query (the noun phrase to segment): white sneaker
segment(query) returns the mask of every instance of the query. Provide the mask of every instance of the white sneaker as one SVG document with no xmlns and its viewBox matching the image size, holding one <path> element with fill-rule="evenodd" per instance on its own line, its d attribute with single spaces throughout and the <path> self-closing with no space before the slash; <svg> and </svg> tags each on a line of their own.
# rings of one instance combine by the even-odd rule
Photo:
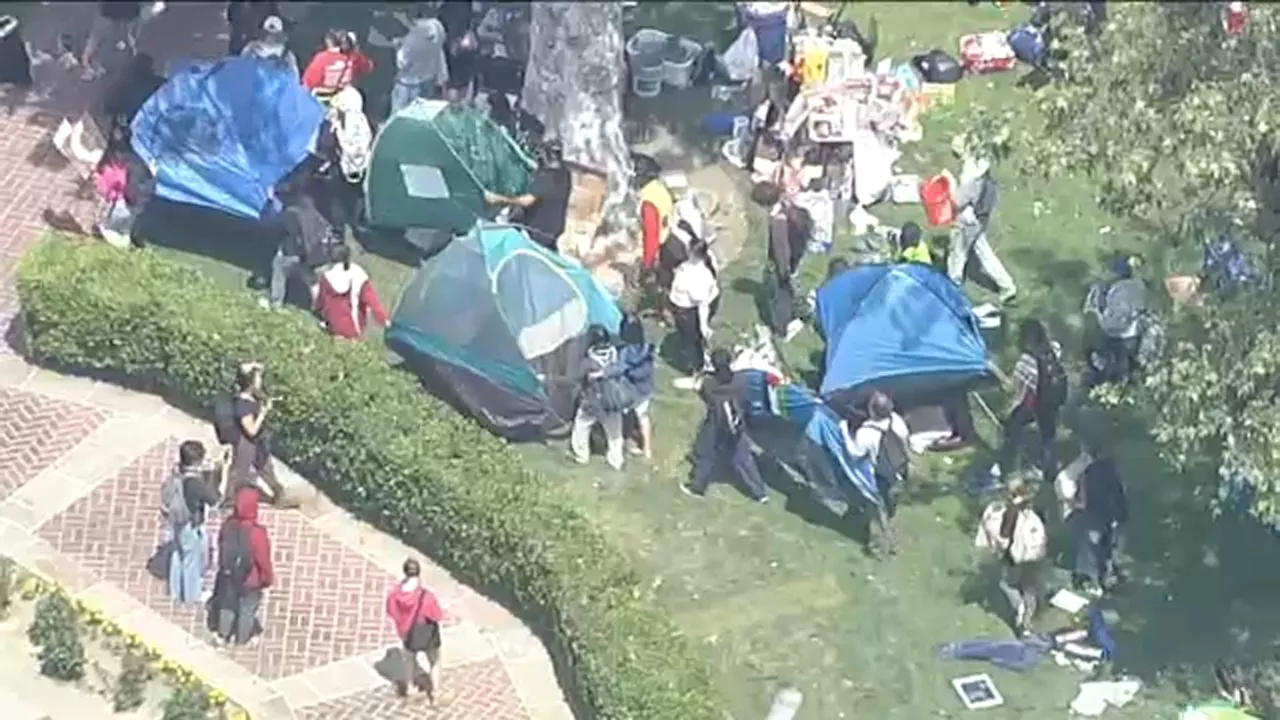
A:
<svg viewBox="0 0 1280 720">
<path fill-rule="evenodd" d="M 784 342 L 789 342 L 803 330 L 805 325 L 803 321 L 799 319 L 793 319 L 786 327 L 784 338 Z"/>
<path fill-rule="evenodd" d="M 989 473 L 990 477 L 998 479 L 1002 476 L 1002 471 L 1000 465 L 997 463 L 992 465 L 989 469 Z"/>
<path fill-rule="evenodd" d="M 269 299 L 264 297 L 260 297 L 257 302 L 259 307 L 263 309 L 270 309 L 271 305 Z"/>
</svg>

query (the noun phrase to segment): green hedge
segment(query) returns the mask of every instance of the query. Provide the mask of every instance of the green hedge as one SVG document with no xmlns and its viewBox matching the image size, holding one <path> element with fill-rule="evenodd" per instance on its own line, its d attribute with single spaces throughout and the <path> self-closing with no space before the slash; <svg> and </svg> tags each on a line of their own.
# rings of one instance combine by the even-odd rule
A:
<svg viewBox="0 0 1280 720">
<path fill-rule="evenodd" d="M 28 351 L 35 360 L 60 369 L 114 378 L 204 409 L 229 385 L 235 362 L 258 359 L 266 364 L 268 389 L 278 400 L 272 418 L 279 456 L 312 479 L 337 502 L 440 562 L 464 581 L 512 602 L 543 632 L 578 716 L 602 720 L 720 720 L 722 703 L 712 685 L 706 661 L 660 610 L 631 564 L 554 485 L 522 467 L 521 459 L 502 442 L 422 392 L 413 377 L 388 367 L 379 348 L 331 340 L 301 313 L 265 313 L 245 293 L 226 290 L 193 270 L 146 251 L 123 252 L 101 244 L 87 245 L 54 237 L 41 242 L 22 262 L 17 278 Z"/>
</svg>

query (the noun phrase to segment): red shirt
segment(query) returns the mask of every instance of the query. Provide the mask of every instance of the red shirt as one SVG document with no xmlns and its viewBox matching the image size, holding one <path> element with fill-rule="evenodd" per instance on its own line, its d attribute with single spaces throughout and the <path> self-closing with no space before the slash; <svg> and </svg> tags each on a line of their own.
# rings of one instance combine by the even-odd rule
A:
<svg viewBox="0 0 1280 720">
<path fill-rule="evenodd" d="M 642 262 L 644 268 L 652 268 L 658 259 L 660 248 L 663 242 L 661 222 L 658 210 L 652 203 L 644 202 L 641 206 L 642 244 L 643 252 Z"/>
<path fill-rule="evenodd" d="M 443 620 L 443 612 L 434 594 L 420 585 L 412 589 L 407 589 L 401 584 L 392 589 L 387 598 L 386 605 L 387 615 L 392 621 L 398 636 L 405 640 L 418 619 L 438 623 Z M 414 610 L 420 608 L 416 616 Z"/>
<path fill-rule="evenodd" d="M 325 49 L 317 53 L 308 64 L 302 76 L 302 85 L 308 89 L 323 94 L 333 94 L 374 70 L 374 63 L 358 49 L 347 55 L 338 50 Z"/>
</svg>

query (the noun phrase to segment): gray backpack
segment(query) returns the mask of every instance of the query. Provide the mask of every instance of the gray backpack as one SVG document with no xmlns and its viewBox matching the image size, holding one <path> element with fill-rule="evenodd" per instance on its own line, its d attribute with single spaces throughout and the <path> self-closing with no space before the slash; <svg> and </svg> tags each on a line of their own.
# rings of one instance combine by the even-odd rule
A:
<svg viewBox="0 0 1280 720">
<path fill-rule="evenodd" d="M 161 510 L 168 523 L 174 528 L 181 528 L 191 523 L 192 517 L 185 495 L 184 482 L 191 472 L 183 472 L 175 469 L 165 480 L 161 489 Z"/>
</svg>

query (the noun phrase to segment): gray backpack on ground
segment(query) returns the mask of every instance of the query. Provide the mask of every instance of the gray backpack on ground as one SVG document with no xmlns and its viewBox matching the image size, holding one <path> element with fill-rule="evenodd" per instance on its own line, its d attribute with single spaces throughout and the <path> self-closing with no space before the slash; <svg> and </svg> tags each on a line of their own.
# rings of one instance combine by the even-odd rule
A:
<svg viewBox="0 0 1280 720">
<path fill-rule="evenodd" d="M 191 472 L 182 472 L 176 469 L 165 479 L 161 489 L 161 510 L 168 523 L 174 528 L 181 528 L 191 523 L 192 515 L 185 496 L 184 482 Z"/>
</svg>

